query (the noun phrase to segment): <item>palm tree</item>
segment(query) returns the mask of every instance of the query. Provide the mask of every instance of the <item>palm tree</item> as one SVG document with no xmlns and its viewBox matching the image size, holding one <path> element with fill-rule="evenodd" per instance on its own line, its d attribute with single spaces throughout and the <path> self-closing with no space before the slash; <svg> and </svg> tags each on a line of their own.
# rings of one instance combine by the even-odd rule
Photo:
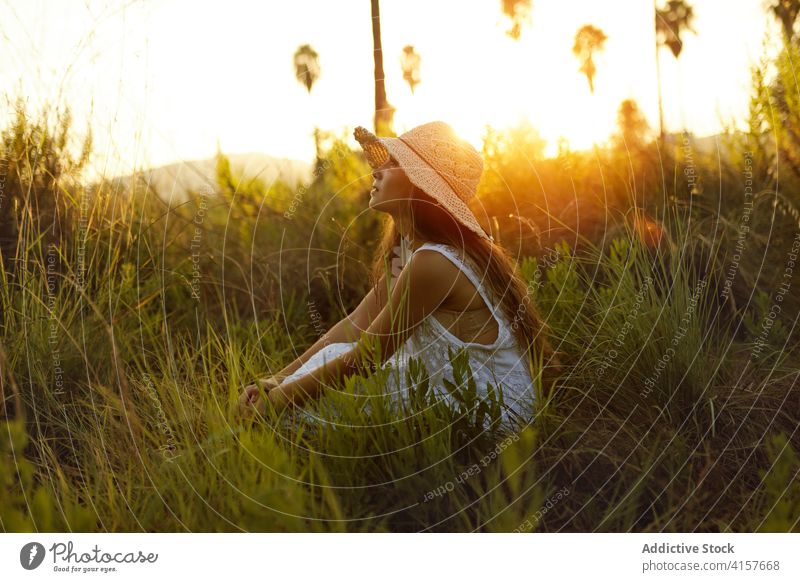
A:
<svg viewBox="0 0 800 582">
<path fill-rule="evenodd" d="M 403 78 L 409 85 L 413 96 L 415 87 L 420 81 L 420 56 L 412 45 L 408 45 L 403 48 L 403 52 L 401 56 L 401 65 L 403 72 Z"/>
<path fill-rule="evenodd" d="M 769 3 L 768 8 L 781 23 L 787 40 L 792 40 L 794 36 L 794 24 L 800 12 L 800 0 L 773 0 Z"/>
<path fill-rule="evenodd" d="M 374 73 L 375 93 L 375 113 L 374 122 L 376 135 L 393 135 L 393 116 L 396 109 L 388 103 L 384 80 L 385 79 L 382 56 L 382 47 L 380 27 L 380 19 L 379 0 L 371 0 L 372 27 L 373 37 Z"/>
<path fill-rule="evenodd" d="M 306 87 L 309 95 L 314 84 L 320 76 L 319 58 L 318 54 L 308 43 L 300 46 L 294 54 L 294 65 L 297 80 Z"/>
<path fill-rule="evenodd" d="M 683 0 L 669 0 L 665 8 L 659 10 L 654 1 L 655 15 L 656 49 L 656 59 L 659 105 L 660 136 L 663 140 L 664 134 L 663 107 L 660 70 L 659 49 L 663 46 L 669 47 L 673 55 L 677 59 L 681 53 L 683 44 L 681 36 L 685 30 L 697 34 L 692 25 L 694 18 L 693 8 Z"/>
<path fill-rule="evenodd" d="M 588 24 L 581 27 L 577 32 L 575 38 L 575 43 L 572 50 L 575 56 L 580 61 L 581 65 L 579 70 L 586 75 L 589 85 L 591 93 L 594 94 L 594 78 L 596 71 L 596 67 L 594 63 L 594 54 L 598 51 L 602 51 L 607 37 L 603 31 L 591 25 Z"/>
<path fill-rule="evenodd" d="M 304 44 L 299 47 L 294 54 L 293 58 L 296 78 L 306 89 L 309 95 L 315 83 L 320 76 L 319 55 L 309 44 Z M 318 127 L 314 127 L 314 137 L 316 156 L 315 168 L 318 170 L 322 163 L 320 148 L 320 131 Z"/>
<path fill-rule="evenodd" d="M 501 8 L 503 13 L 511 20 L 512 28 L 505 32 L 512 38 L 516 40 L 520 37 L 522 26 L 530 22 L 530 15 L 532 8 L 532 0 L 501 0 Z"/>
</svg>

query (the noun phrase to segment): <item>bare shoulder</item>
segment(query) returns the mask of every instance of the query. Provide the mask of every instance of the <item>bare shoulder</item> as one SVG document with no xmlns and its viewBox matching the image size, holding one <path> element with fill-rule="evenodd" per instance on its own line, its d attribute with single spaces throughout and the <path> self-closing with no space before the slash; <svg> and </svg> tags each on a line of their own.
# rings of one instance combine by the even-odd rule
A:
<svg viewBox="0 0 800 582">
<path fill-rule="evenodd" d="M 459 269 L 446 257 L 437 251 L 423 248 L 415 252 L 410 262 L 411 280 L 413 286 L 423 285 L 429 288 L 445 289 L 451 289 L 459 274 Z"/>
<path fill-rule="evenodd" d="M 411 307 L 411 312 L 420 321 L 428 314 L 437 310 L 452 294 L 458 274 L 458 268 L 446 257 L 434 250 L 426 249 L 419 249 L 412 256 L 401 272 L 397 284 L 394 289 L 393 296 L 397 302 L 401 302 L 403 294 L 408 290 Z"/>
<path fill-rule="evenodd" d="M 419 269 L 427 270 L 432 269 L 450 268 L 457 269 L 451 260 L 438 251 L 426 248 L 421 248 L 414 253 L 413 257 L 413 261 L 417 263 Z"/>
</svg>

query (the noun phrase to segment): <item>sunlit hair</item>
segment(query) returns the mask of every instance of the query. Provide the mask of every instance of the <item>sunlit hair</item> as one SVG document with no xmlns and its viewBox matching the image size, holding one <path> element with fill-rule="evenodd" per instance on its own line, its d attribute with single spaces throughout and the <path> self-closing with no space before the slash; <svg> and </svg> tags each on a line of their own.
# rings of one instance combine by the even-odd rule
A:
<svg viewBox="0 0 800 582">
<path fill-rule="evenodd" d="M 528 290 L 507 251 L 498 244 L 480 236 L 461 224 L 443 207 L 415 185 L 409 201 L 410 215 L 416 231 L 428 241 L 447 244 L 459 249 L 464 249 L 475 265 L 479 279 L 496 303 L 499 297 L 499 304 L 524 354 L 529 358 L 539 353 L 545 368 L 543 376 L 547 384 L 558 372 L 560 366 L 558 358 L 547 339 L 545 325 L 528 295 Z M 376 286 L 391 263 L 393 250 L 400 244 L 400 234 L 393 219 L 389 217 L 384 225 L 382 240 L 375 254 L 372 269 L 372 283 Z"/>
</svg>

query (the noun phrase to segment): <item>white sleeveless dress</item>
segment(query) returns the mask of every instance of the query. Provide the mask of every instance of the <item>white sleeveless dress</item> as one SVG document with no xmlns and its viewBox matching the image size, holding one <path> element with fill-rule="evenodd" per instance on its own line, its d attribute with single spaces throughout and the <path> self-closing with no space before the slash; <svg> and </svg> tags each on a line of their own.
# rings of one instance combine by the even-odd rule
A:
<svg viewBox="0 0 800 582">
<path fill-rule="evenodd" d="M 499 327 L 497 339 L 490 344 L 463 341 L 448 331 L 436 317 L 430 315 L 418 324 L 414 331 L 383 365 L 393 368 L 387 379 L 386 390 L 395 398 L 405 398 L 407 394 L 406 372 L 409 357 L 418 358 L 424 365 L 430 378 L 430 385 L 440 397 L 452 401 L 454 397 L 443 387 L 442 378 L 454 383 L 452 364 L 448 357 L 448 346 L 455 352 L 462 347 L 466 349 L 479 397 L 487 397 L 487 382 L 502 390 L 504 405 L 501 422 L 506 428 L 512 426 L 512 420 L 530 422 L 532 418 L 534 396 L 532 379 L 527 364 L 511 330 L 511 326 L 500 308 L 492 302 L 483 286 L 471 260 L 463 261 L 455 248 L 441 243 L 425 243 L 416 250 L 429 249 L 439 252 L 450 260 L 468 277 L 492 312 Z M 313 355 L 297 370 L 286 378 L 284 383 L 300 377 L 350 350 L 357 342 L 331 343 Z"/>
</svg>

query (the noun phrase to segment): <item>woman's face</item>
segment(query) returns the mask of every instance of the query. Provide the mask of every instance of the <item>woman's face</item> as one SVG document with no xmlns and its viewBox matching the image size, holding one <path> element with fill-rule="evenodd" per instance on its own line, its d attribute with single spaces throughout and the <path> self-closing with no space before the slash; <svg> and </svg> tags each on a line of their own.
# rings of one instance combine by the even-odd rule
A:
<svg viewBox="0 0 800 582">
<path fill-rule="evenodd" d="M 385 164 L 373 170 L 374 183 L 370 194 L 369 207 L 375 210 L 388 213 L 397 218 L 408 208 L 410 198 L 413 191 L 413 185 L 395 159 L 391 155 Z"/>
</svg>

